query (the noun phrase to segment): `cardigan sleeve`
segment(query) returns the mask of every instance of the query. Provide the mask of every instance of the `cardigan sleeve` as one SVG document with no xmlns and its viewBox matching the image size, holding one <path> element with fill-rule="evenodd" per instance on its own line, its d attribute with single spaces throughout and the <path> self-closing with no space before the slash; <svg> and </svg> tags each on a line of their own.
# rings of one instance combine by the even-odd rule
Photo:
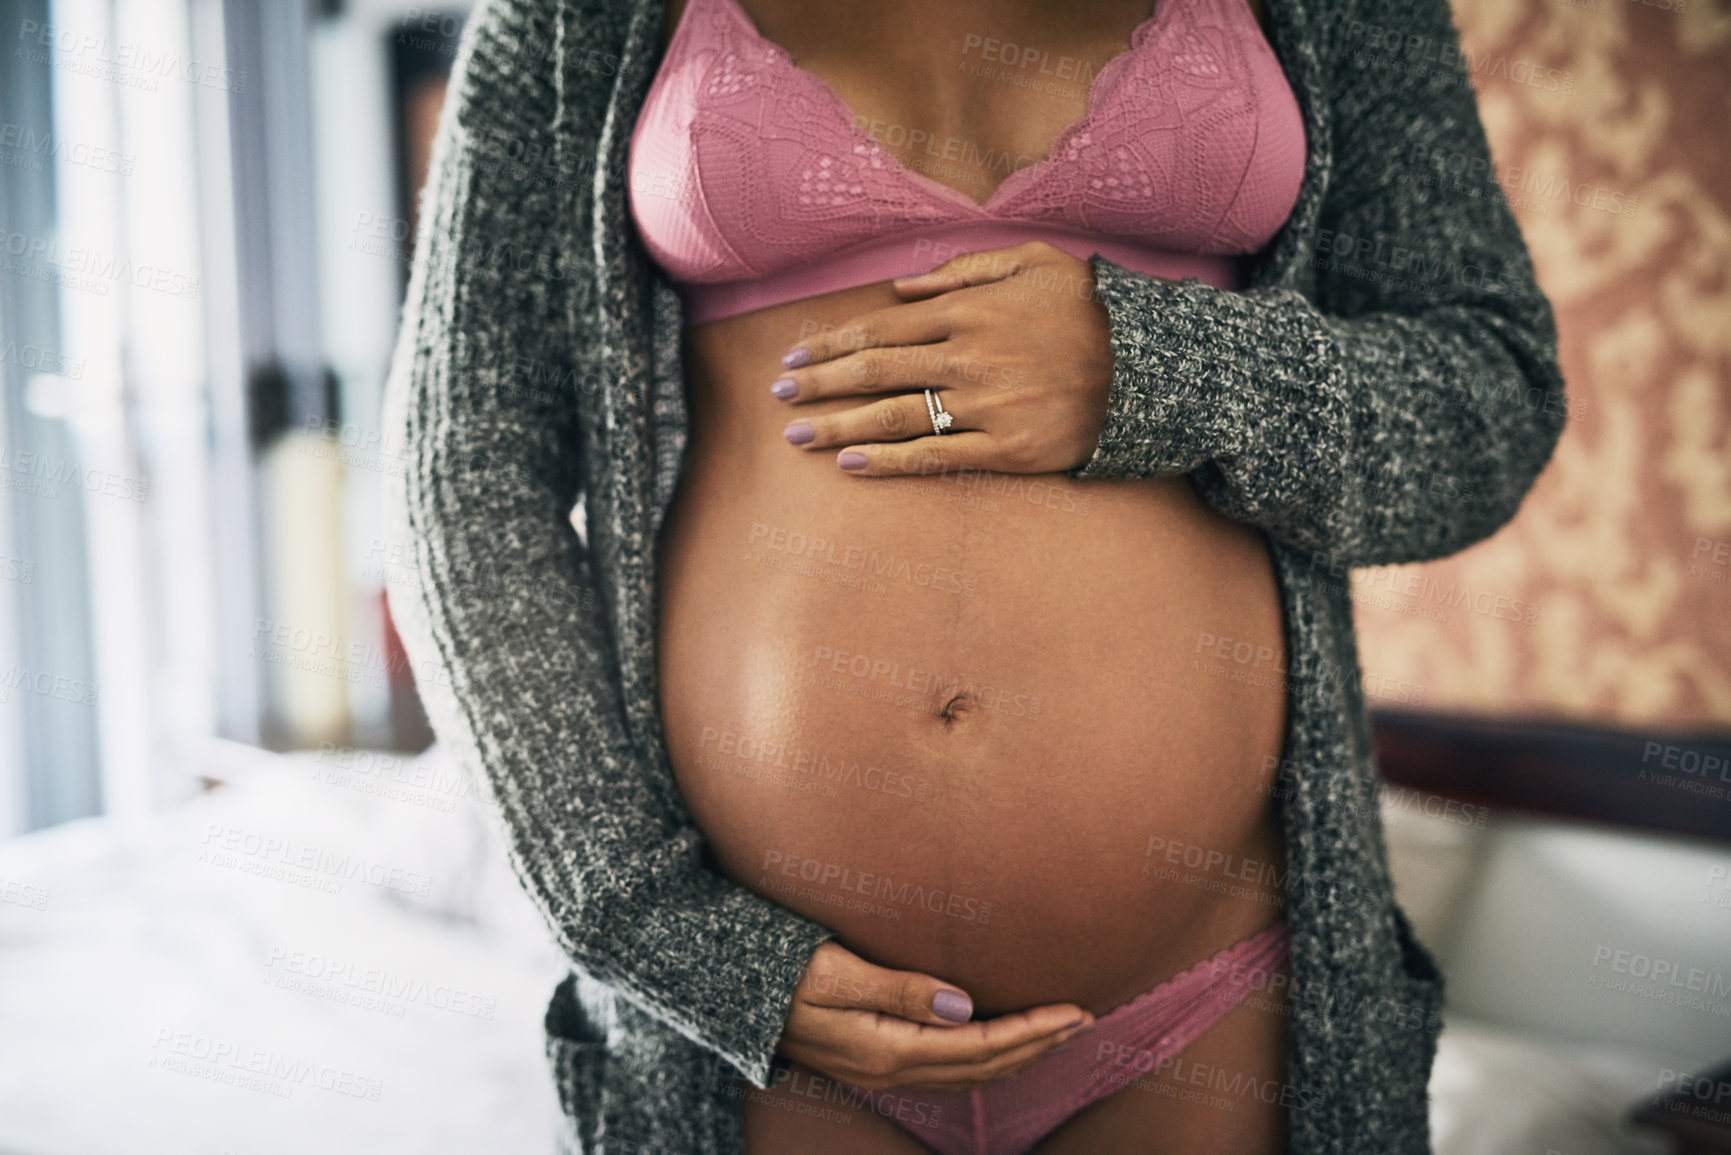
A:
<svg viewBox="0 0 1731 1155">
<path fill-rule="evenodd" d="M 1559 439 L 1566 412 L 1552 309 L 1537 285 L 1523 237 L 1491 174 L 1489 149 L 1446 0 L 1408 0 L 1355 13 L 1342 4 L 1318 22 L 1325 38 L 1316 99 L 1330 101 L 1329 173 L 1316 235 L 1316 300 L 1284 286 L 1231 293 L 1195 280 L 1169 281 L 1133 272 L 1095 254 L 1090 261 L 1109 321 L 1115 365 L 1105 424 L 1094 455 L 1070 477 L 1145 477 L 1186 472 L 1201 498 L 1228 517 L 1260 527 L 1276 539 L 1358 566 L 1420 561 L 1450 554 L 1488 536 L 1511 518 Z"/>
<path fill-rule="evenodd" d="M 400 445 L 403 469 L 386 480 L 384 524 L 411 572 L 389 586 L 389 603 L 435 732 L 471 775 L 502 832 L 513 867 L 572 965 L 729 1061 L 758 1086 L 766 1086 L 791 997 L 813 950 L 833 932 L 726 879 L 703 861 L 703 843 L 665 769 L 627 735 L 612 646 L 588 550 L 570 520 L 582 475 L 573 325 L 568 299 L 579 270 L 560 268 L 556 225 L 567 203 L 548 164 L 558 56 L 544 1 L 484 0 L 463 37 L 437 132 L 403 316 L 386 386 L 386 443 Z"/>
</svg>

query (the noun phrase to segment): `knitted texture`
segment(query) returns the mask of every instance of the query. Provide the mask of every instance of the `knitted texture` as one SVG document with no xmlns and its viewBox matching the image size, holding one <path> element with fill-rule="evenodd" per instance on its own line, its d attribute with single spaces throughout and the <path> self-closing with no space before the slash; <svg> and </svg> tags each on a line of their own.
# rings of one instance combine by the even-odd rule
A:
<svg viewBox="0 0 1731 1155">
<path fill-rule="evenodd" d="M 480 784 L 519 875 L 574 968 L 547 1008 L 547 1047 L 573 1151 L 741 1153 L 737 1073 L 764 1087 L 795 983 L 827 929 L 728 881 L 712 868 L 671 773 L 658 711 L 654 544 L 680 473 L 686 437 L 679 298 L 651 263 L 628 214 L 626 146 L 658 64 L 664 0 L 483 0 L 464 35 L 436 138 L 402 324 L 386 389 L 386 434 L 405 448 L 405 469 L 386 480 L 386 533 L 412 560 L 412 574 L 390 586 L 391 607 L 436 733 Z M 1563 421 L 1553 319 L 1507 204 L 1422 179 L 1412 154 L 1488 162 L 1489 155 L 1446 0 L 1269 0 L 1272 43 L 1303 113 L 1308 155 L 1296 206 L 1240 292 L 1152 277 L 1092 258 L 1116 361 L 1103 436 L 1077 478 L 1185 473 L 1205 502 L 1268 535 L 1286 620 L 1288 724 L 1277 796 L 1287 841 L 1293 1151 L 1388 1153 L 1428 1151 L 1426 1087 L 1440 1021 L 1441 977 L 1391 897 L 1345 567 L 1436 558 L 1484 538 L 1507 520 L 1550 455 Z M 581 536 L 567 515 L 582 501 Z"/>
</svg>

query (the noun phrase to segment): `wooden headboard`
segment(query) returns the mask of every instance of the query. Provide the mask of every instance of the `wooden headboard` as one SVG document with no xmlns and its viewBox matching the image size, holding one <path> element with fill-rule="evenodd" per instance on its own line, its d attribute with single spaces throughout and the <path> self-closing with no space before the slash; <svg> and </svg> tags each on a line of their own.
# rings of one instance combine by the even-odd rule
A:
<svg viewBox="0 0 1731 1155">
<path fill-rule="evenodd" d="M 1643 831 L 1731 842 L 1731 732 L 1637 732 L 1543 719 L 1499 719 L 1400 711 L 1371 711 L 1380 773 L 1390 783 L 1505 811 L 1547 815 Z"/>
</svg>

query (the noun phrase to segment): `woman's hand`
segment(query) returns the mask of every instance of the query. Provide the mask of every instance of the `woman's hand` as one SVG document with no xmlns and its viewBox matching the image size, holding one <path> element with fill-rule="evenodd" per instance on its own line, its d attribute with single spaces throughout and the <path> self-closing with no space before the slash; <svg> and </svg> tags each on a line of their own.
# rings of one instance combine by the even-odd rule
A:
<svg viewBox="0 0 1731 1155">
<path fill-rule="evenodd" d="M 776 396 L 796 405 L 829 398 L 894 394 L 853 408 L 797 419 L 784 432 L 789 441 L 810 451 L 839 447 L 838 466 L 865 475 L 936 473 L 959 467 L 1017 473 L 1058 472 L 1082 466 L 1092 455 L 1103 427 L 1114 364 L 1106 309 L 1096 298 L 1090 264 L 1043 241 L 962 255 L 923 275 L 893 282 L 907 302 L 866 313 L 830 332 L 805 340 L 783 359 L 789 370 L 771 388 Z M 943 435 L 935 434 L 923 391 L 930 386 L 954 421 Z"/>
<path fill-rule="evenodd" d="M 965 1090 L 1015 1072 L 1092 1025 L 1095 1018 L 1075 1004 L 1052 1004 L 980 1022 L 969 1022 L 972 1006 L 965 993 L 930 976 L 876 967 L 832 940 L 817 947 L 796 990 L 778 1049 L 788 1058 L 871 1091 L 893 1087 Z"/>
</svg>

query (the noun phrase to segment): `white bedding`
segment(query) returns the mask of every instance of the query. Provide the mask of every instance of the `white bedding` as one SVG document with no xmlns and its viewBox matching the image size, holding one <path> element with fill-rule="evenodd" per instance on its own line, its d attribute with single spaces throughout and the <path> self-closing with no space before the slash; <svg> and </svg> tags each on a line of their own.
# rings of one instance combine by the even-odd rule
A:
<svg viewBox="0 0 1731 1155">
<path fill-rule="evenodd" d="M 546 1154 L 558 1112 L 541 1055 L 540 1015 L 563 969 L 535 922 L 521 891 L 508 890 L 485 926 L 438 917 L 426 904 L 478 897 L 468 801 L 449 812 L 376 796 L 311 778 L 332 768 L 309 758 L 258 758 L 231 783 L 138 830 L 124 831 L 103 820 L 79 821 L 0 845 L 0 878 L 30 903 L 0 902 L 0 1150 L 7 1155 L 306 1155 L 311 1152 Z M 423 874 L 431 883 L 416 906 L 390 887 L 417 887 Z M 337 894 L 304 884 L 339 883 Z"/>
<path fill-rule="evenodd" d="M 1662 1059 L 1622 1048 L 1585 1048 L 1469 1020 L 1447 1019 L 1430 1085 L 1433 1150 L 1442 1155 L 1668 1155 L 1670 1148 L 1653 1134 L 1628 1128 L 1621 1120 L 1627 1106 L 1651 1094 Z"/>
<path fill-rule="evenodd" d="M 548 1155 L 557 1111 L 541 1056 L 540 1014 L 564 967 L 461 782 L 449 778 L 436 757 L 404 762 L 236 753 L 215 770 L 228 784 L 136 830 L 88 819 L 0 844 L 0 1155 L 303 1155 L 307 1153 Z M 1482 1024 L 1450 1020 L 1431 1087 L 1438 1155 L 1619 1155 L 1656 1150 L 1621 1134 L 1615 1120 L 1651 1077 L 1652 1057 L 1549 1043 Z"/>
</svg>

